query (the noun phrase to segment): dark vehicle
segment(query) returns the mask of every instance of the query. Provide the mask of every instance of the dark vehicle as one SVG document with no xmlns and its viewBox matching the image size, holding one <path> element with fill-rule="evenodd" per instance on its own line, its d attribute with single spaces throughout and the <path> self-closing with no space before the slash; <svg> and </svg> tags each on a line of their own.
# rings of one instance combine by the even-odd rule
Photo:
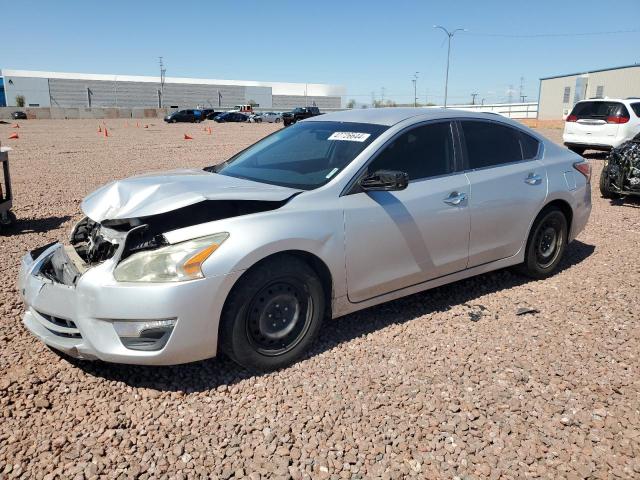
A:
<svg viewBox="0 0 640 480">
<path fill-rule="evenodd" d="M 282 116 L 285 127 L 286 126 L 296 123 L 298 121 L 308 118 L 316 116 L 321 115 L 318 107 L 299 107 L 294 109 L 290 112 L 283 113 Z"/>
<path fill-rule="evenodd" d="M 617 198 L 621 196 L 640 196 L 640 133 L 631 140 L 624 143 L 616 148 L 612 149 L 605 163 L 600 179 L 600 189 L 601 195 L 605 198 Z"/>
<path fill-rule="evenodd" d="M 227 112 L 219 111 L 214 110 L 216 109 L 203 109 L 202 112 L 203 119 L 213 120 L 216 116 L 220 115 Z"/>
<path fill-rule="evenodd" d="M 11 114 L 11 115 L 14 120 L 20 120 L 18 119 L 26 120 L 27 118 L 27 116 L 25 112 L 20 111 L 16 111 Z"/>
<path fill-rule="evenodd" d="M 228 113 L 223 113 L 215 117 L 214 121 L 219 123 L 232 122 L 247 122 L 249 118 L 247 115 L 237 112 L 226 112 Z"/>
<path fill-rule="evenodd" d="M 2 172 L 2 179 L 0 179 L 0 233 L 3 229 L 12 225 L 16 220 L 15 214 L 11 211 L 13 198 L 9 170 L 9 164 L 8 153 L 9 149 L 0 148 L 0 169 Z"/>
<path fill-rule="evenodd" d="M 167 115 L 164 119 L 166 123 L 186 122 L 197 123 L 202 121 L 204 118 L 201 110 L 193 109 L 187 109 L 185 110 L 180 110 Z"/>
</svg>

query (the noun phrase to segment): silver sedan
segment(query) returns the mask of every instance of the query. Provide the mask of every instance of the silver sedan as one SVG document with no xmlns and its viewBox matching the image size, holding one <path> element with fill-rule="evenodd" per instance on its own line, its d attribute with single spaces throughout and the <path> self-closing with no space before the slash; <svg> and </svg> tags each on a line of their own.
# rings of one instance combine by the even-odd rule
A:
<svg viewBox="0 0 640 480">
<path fill-rule="evenodd" d="M 538 279 L 554 274 L 568 243 L 585 227 L 591 210 L 590 166 L 579 156 L 515 122 L 496 115 L 437 109 L 387 109 L 343 111 L 309 119 L 274 133 L 221 164 L 201 170 L 184 170 L 134 177 L 108 184 L 87 197 L 81 205 L 86 217 L 75 226 L 68 241 L 44 246 L 24 256 L 18 284 L 26 306 L 24 324 L 34 335 L 50 346 L 75 357 L 136 364 L 173 364 L 213 357 L 221 350 L 247 368 L 266 370 L 282 368 L 303 356 L 326 320 L 420 291 L 501 268 L 516 266 L 525 274 Z"/>
<path fill-rule="evenodd" d="M 261 119 L 263 122 L 272 123 L 281 123 L 282 121 L 282 115 L 281 113 L 273 112 L 265 112 L 261 114 L 260 115 Z"/>
</svg>

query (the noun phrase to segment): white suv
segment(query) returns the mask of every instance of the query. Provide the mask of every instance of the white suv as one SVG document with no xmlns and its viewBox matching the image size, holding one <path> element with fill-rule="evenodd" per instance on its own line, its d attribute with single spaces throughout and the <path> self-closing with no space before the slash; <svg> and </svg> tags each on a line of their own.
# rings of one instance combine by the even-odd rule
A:
<svg viewBox="0 0 640 480">
<path fill-rule="evenodd" d="M 631 98 L 627 99 L 593 99 L 577 102 L 566 120 L 563 136 L 564 145 L 578 154 L 582 154 L 588 149 L 607 151 L 617 147 L 626 141 L 631 139 L 640 132 L 640 98 Z"/>
</svg>

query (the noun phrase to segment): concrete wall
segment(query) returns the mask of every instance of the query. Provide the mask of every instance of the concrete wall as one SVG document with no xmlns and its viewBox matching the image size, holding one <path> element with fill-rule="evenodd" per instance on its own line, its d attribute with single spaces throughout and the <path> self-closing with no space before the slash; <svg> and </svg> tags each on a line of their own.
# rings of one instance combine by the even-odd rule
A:
<svg viewBox="0 0 640 480">
<path fill-rule="evenodd" d="M 127 118 L 141 119 L 148 118 L 162 118 L 168 113 L 170 109 L 146 108 L 88 108 L 84 107 L 70 108 L 59 108 L 55 107 L 45 108 L 28 108 L 6 107 L 0 107 L 0 119 L 11 119 L 11 113 L 18 110 L 26 112 L 29 119 L 94 119 Z"/>
<path fill-rule="evenodd" d="M 4 77 L 4 82 L 7 106 L 16 106 L 16 95 L 23 95 L 25 98 L 25 106 L 33 105 L 43 107 L 50 107 L 48 80 L 44 78 L 14 77 Z"/>
<path fill-rule="evenodd" d="M 541 79 L 538 118 L 542 120 L 558 120 L 563 119 L 569 114 L 575 103 L 576 87 L 578 79 L 582 77 L 586 79 L 586 86 L 584 98 L 592 98 L 598 96 L 598 86 L 602 86 L 602 96 L 614 98 L 640 97 L 640 65 L 625 68 L 545 79 Z M 569 98 L 565 103 L 564 89 L 569 87 Z"/>
</svg>

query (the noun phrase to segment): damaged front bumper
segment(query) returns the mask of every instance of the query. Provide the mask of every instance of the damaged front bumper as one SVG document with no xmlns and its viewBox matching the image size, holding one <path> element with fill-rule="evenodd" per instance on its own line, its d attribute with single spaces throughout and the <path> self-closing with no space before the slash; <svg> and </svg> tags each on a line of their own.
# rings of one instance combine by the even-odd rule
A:
<svg viewBox="0 0 640 480">
<path fill-rule="evenodd" d="M 113 278 L 116 260 L 112 259 L 75 273 L 72 255 L 62 244 L 57 243 L 23 256 L 19 277 L 19 290 L 25 304 L 24 326 L 47 345 L 76 358 L 101 360 L 118 363 L 158 365 L 180 364 L 216 356 L 218 324 L 224 302 L 231 288 L 242 272 L 237 272 L 185 282 L 163 283 L 120 283 Z M 59 258 L 56 267 L 52 265 L 53 258 Z M 57 267 L 58 275 L 50 274 Z"/>
</svg>

